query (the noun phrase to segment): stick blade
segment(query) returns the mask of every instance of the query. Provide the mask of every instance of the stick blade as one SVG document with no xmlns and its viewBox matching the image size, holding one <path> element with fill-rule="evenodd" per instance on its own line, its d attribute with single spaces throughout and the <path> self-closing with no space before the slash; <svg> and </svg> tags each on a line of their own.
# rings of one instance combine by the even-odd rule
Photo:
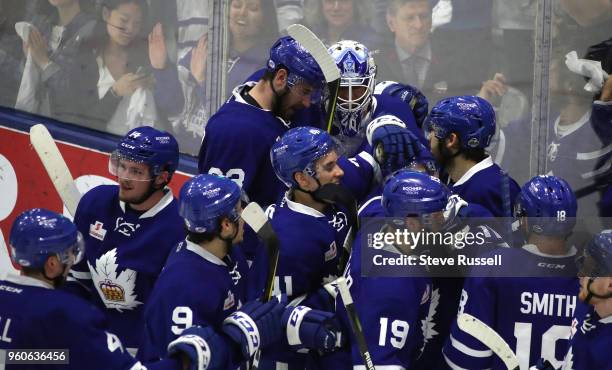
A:
<svg viewBox="0 0 612 370">
<path fill-rule="evenodd" d="M 329 54 L 326 47 L 314 33 L 306 27 L 300 24 L 292 24 L 287 29 L 288 34 L 301 44 L 304 48 L 308 50 L 309 52 L 317 62 L 323 73 L 327 82 L 331 82 L 340 79 L 340 72 L 334 61 Z"/>
<path fill-rule="evenodd" d="M 261 207 L 255 202 L 250 202 L 242 211 L 241 216 L 244 221 L 258 234 L 268 220 L 267 216 Z"/>
<path fill-rule="evenodd" d="M 38 124 L 30 127 L 30 140 L 49 176 L 56 190 L 70 213 L 74 217 L 81 195 L 74 182 L 71 174 L 54 140 L 47 129 L 43 124 Z"/>
<path fill-rule="evenodd" d="M 502 360 L 509 370 L 519 369 L 519 363 L 516 356 L 510 347 L 502 337 L 489 326 L 477 318 L 467 313 L 462 313 L 457 320 L 458 325 L 461 330 L 471 335 L 488 347 Z"/>
</svg>

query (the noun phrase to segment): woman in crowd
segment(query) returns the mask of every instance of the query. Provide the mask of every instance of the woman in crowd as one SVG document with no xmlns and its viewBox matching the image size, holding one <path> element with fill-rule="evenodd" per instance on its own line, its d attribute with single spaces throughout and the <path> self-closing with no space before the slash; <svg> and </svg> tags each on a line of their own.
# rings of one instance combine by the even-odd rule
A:
<svg viewBox="0 0 612 370">
<path fill-rule="evenodd" d="M 141 26 L 146 13 L 146 4 L 141 0 L 104 0 L 102 8 L 102 21 L 99 36 L 95 41 L 93 53 L 97 72 L 97 94 L 98 100 L 91 112 L 97 122 L 98 128 L 111 133 L 122 135 L 134 127 L 143 124 L 153 125 L 156 118 L 154 102 L 150 90 L 154 82 L 150 74 L 150 66 L 147 56 L 146 44 L 141 34 Z"/>
<path fill-rule="evenodd" d="M 50 115 L 54 118 L 72 122 L 81 122 L 87 105 L 82 103 L 94 92 L 92 88 L 95 84 L 92 77 L 83 72 L 82 65 L 87 60 L 88 52 L 87 43 L 93 35 L 96 23 L 94 17 L 82 11 L 80 0 L 51 0 L 47 2 L 38 2 L 35 16 L 28 22 L 27 29 L 22 35 L 24 39 L 23 49 L 26 56 L 30 53 L 33 64 L 23 72 L 21 88 L 26 88 L 24 79 L 36 85 L 29 88 L 29 96 L 24 99 L 30 103 L 23 105 L 18 98 L 17 107 L 36 113 Z M 24 91 L 20 91 L 20 97 L 24 98 Z"/>
<path fill-rule="evenodd" d="M 371 5 L 369 1 L 357 0 L 309 0 L 306 5 L 305 11 L 306 21 L 310 29 L 317 33 L 318 37 L 321 38 L 326 45 L 331 45 L 341 40 L 345 39 L 356 40 L 371 48 L 379 43 L 379 37 L 369 25 L 367 15 L 371 13 L 370 9 Z"/>
</svg>

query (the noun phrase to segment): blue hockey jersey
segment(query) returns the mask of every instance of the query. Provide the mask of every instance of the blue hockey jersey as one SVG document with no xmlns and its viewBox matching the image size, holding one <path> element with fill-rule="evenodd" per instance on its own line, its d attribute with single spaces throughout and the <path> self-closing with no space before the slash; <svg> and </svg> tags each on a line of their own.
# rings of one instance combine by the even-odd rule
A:
<svg viewBox="0 0 612 370">
<path fill-rule="evenodd" d="M 183 220 L 178 213 L 177 203 L 169 189 L 162 199 L 152 208 L 141 215 L 136 214 L 118 199 L 118 185 L 102 185 L 91 190 L 84 195 L 79 203 L 75 217 L 75 224 L 84 237 L 85 245 L 85 259 L 71 269 L 71 276 L 91 288 L 94 302 L 106 313 L 112 331 L 118 335 L 127 347 L 136 348 L 138 344 L 142 325 L 143 308 L 171 249 L 185 237 Z"/>
<path fill-rule="evenodd" d="M 612 364 L 610 361 L 610 350 L 612 347 L 612 315 L 602 319 L 597 313 L 592 306 L 579 302 L 571 328 L 570 346 L 562 365 L 561 370 L 589 370 L 593 369 L 602 370 L 608 370 L 612 369 Z"/>
<path fill-rule="evenodd" d="M 512 178 L 507 175 L 502 174 L 502 170 L 489 156 L 474 166 L 463 175 L 457 182 L 449 184 L 451 191 L 456 194 L 469 203 L 476 203 L 486 208 L 496 217 L 511 217 L 512 208 L 516 197 L 520 191 L 520 187 Z M 504 194 L 504 188 L 508 190 L 509 194 Z M 507 181 L 507 186 L 504 185 L 504 181 Z M 503 179 L 506 175 L 507 180 Z"/>
<path fill-rule="evenodd" d="M 239 308 L 245 301 L 245 285 L 243 276 L 247 273 L 248 267 L 245 260 L 237 253 L 232 254 L 236 259 L 227 256 L 222 260 L 198 245 L 187 240 L 178 243 L 175 251 L 171 253 L 146 305 L 144 315 L 144 331 L 138 357 L 144 361 L 154 361 L 163 356 L 169 343 L 180 335 L 184 329 L 195 325 L 210 326 L 220 333 L 223 320 Z M 241 356 L 237 351 L 237 346 L 227 345 L 228 353 L 232 354 L 229 363 L 237 364 Z"/>
<path fill-rule="evenodd" d="M 351 226 L 345 211 L 334 206 L 329 206 L 322 212 L 291 200 L 291 192 L 288 192 L 281 202 L 268 208 L 266 212 L 271 221 L 272 226 L 280 241 L 280 252 L 274 288 L 274 294 L 285 293 L 290 300 L 298 296 L 316 291 L 325 283 L 332 281 L 339 276 L 338 265 L 340 255 L 348 230 Z M 252 265 L 267 272 L 267 263 Z M 265 272 L 259 275 L 265 277 Z"/>
<path fill-rule="evenodd" d="M 220 175 L 230 178 L 239 184 L 249 197 L 250 201 L 254 201 L 263 206 L 274 204 L 282 195 L 286 186 L 276 176 L 271 165 L 269 152 L 273 144 L 290 128 L 289 124 L 268 111 L 247 103 L 240 94 L 245 89 L 252 87 L 256 83 L 252 82 L 236 88 L 231 98 L 210 118 L 205 129 L 205 134 L 199 154 L 199 172 Z"/>
<path fill-rule="evenodd" d="M 6 365 L 6 369 L 75 369 L 108 370 L 183 369 L 179 359 L 165 359 L 155 364 L 145 367 L 128 353 L 117 336 L 109 331 L 105 315 L 98 309 L 84 300 L 71 294 L 54 289 L 39 280 L 24 276 L 10 275 L 4 280 L 0 280 L 0 342 L 0 351 L 10 349 L 68 349 L 69 360 L 67 365 Z M 0 367 L 5 368 L 4 361 Z"/>
<path fill-rule="evenodd" d="M 541 358 L 545 358 L 558 368 L 565 352 L 570 334 L 570 326 L 577 302 L 578 283 L 574 261 L 575 251 L 574 247 L 566 256 L 552 256 L 541 253 L 535 245 L 526 245 L 521 248 L 502 248 L 491 253 L 501 254 L 503 266 L 490 266 L 474 269 L 470 278 L 466 279 L 460 300 L 458 313 L 468 313 L 478 318 L 499 333 L 517 355 L 521 369 L 527 369 Z M 505 369 L 503 362 L 493 354 L 491 350 L 462 330 L 454 323 L 443 350 L 444 356 L 449 365 L 461 368 L 476 369 Z"/>
<path fill-rule="evenodd" d="M 358 314 L 372 359 L 376 368 L 397 369 L 408 369 L 413 367 L 421 353 L 432 323 L 430 304 L 436 304 L 432 299 L 432 288 L 431 281 L 423 271 L 422 277 L 362 277 L 361 255 L 363 246 L 361 236 L 358 234 L 353 245 L 350 258 L 344 273 Z M 344 364 L 346 368 L 363 369 L 363 361 L 339 294 L 336 303 L 344 332 L 349 334 L 352 364 Z M 396 255 L 397 251 L 387 251 L 388 256 Z"/>
</svg>

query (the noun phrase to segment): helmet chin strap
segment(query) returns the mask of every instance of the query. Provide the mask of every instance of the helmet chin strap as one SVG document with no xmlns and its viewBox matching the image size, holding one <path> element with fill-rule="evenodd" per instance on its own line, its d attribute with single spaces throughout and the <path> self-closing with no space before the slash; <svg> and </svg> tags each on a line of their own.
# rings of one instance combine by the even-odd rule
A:
<svg viewBox="0 0 612 370">
<path fill-rule="evenodd" d="M 221 231 L 219 229 L 218 237 L 225 243 L 227 252 L 229 254 L 232 248 L 233 243 L 232 243 L 238 234 L 239 230 L 239 221 L 230 221 L 234 226 L 235 224 L 235 231 L 231 237 L 227 238 L 222 237 L 221 235 Z"/>
<path fill-rule="evenodd" d="M 589 277 L 589 280 L 587 284 L 587 291 L 588 293 L 585 299 L 585 303 L 589 303 L 592 298 L 594 297 L 602 299 L 607 299 L 612 298 L 612 293 L 610 293 L 606 295 L 600 295 L 595 293 L 591 290 L 591 286 L 595 279 L 594 277 Z"/>
<path fill-rule="evenodd" d="M 278 91 L 274 88 L 273 84 L 273 80 L 272 78 L 269 82 L 270 87 L 274 95 L 274 98 L 272 104 L 272 111 L 275 116 L 279 116 L 283 98 L 284 97 L 289 93 L 289 88 L 287 85 L 284 90 Z"/>
<path fill-rule="evenodd" d="M 59 288 L 65 283 L 66 279 L 65 273 L 67 268 L 67 264 L 62 264 L 63 266 L 62 272 L 57 276 L 53 278 L 49 277 L 46 272 L 44 268 L 43 269 L 43 275 L 47 280 L 52 281 L 54 288 Z"/>
</svg>

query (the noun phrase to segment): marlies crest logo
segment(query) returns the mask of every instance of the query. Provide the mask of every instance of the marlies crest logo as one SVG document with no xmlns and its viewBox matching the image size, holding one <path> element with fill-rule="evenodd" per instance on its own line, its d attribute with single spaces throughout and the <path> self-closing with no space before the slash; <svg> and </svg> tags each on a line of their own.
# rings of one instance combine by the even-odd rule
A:
<svg viewBox="0 0 612 370">
<path fill-rule="evenodd" d="M 135 287 L 137 272 L 130 269 L 125 269 L 118 274 L 117 253 L 116 248 L 107 252 L 98 258 L 95 263 L 95 267 L 88 262 L 88 266 L 92 276 L 93 283 L 100 296 L 107 308 L 114 309 L 121 311 L 124 309 L 131 310 L 143 303 L 136 300 Z"/>
<path fill-rule="evenodd" d="M 335 230 L 340 231 L 348 224 L 347 217 L 345 213 L 343 212 L 336 212 L 338 213 L 334 214 L 333 219 L 329 221 L 329 223 Z"/>
<path fill-rule="evenodd" d="M 118 217 L 116 220 L 116 226 L 114 230 L 128 237 L 133 235 L 133 233 L 141 226 L 138 224 L 131 223 L 124 221 L 123 217 Z"/>
</svg>

